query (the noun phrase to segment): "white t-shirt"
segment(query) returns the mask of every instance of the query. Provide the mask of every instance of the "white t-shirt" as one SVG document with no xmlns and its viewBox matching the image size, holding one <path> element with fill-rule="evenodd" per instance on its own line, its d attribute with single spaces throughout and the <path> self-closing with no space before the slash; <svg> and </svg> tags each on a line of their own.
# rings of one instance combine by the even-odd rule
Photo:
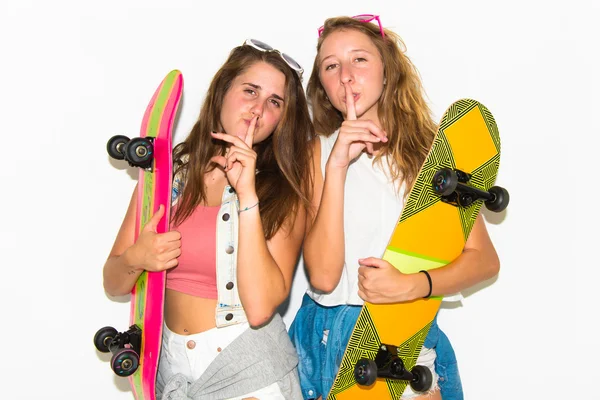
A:
<svg viewBox="0 0 600 400">
<path fill-rule="evenodd" d="M 367 153 L 363 153 L 351 163 L 348 169 L 345 183 L 344 204 L 345 261 L 340 280 L 336 288 L 330 293 L 324 294 L 309 287 L 307 294 L 320 305 L 331 306 L 348 304 L 353 305 L 361 305 L 365 302 L 358 296 L 358 259 L 370 257 L 382 257 L 401 213 L 404 203 L 405 184 L 398 191 L 395 184 L 391 179 L 386 158 L 382 158 L 381 163 L 374 163 Z M 321 145 L 321 171 L 325 176 L 325 167 L 338 135 L 337 131 L 329 137 L 319 136 Z M 455 295 L 443 299 L 449 301 L 460 300 L 463 296 Z"/>
</svg>

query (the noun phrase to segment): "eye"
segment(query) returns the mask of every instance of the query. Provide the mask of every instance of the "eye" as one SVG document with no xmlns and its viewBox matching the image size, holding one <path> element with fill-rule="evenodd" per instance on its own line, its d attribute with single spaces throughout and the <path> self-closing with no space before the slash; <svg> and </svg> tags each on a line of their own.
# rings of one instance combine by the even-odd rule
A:
<svg viewBox="0 0 600 400">
<path fill-rule="evenodd" d="M 256 93 L 256 91 L 252 89 L 251 89 L 247 88 L 249 89 L 244 89 L 244 92 L 248 93 L 252 95 L 255 95 Z"/>
<path fill-rule="evenodd" d="M 363 62 L 367 61 L 367 59 L 363 57 L 357 57 L 356 59 L 355 57 L 355 62 Z"/>
<path fill-rule="evenodd" d="M 332 69 L 336 67 L 338 65 L 334 63 L 335 64 L 329 64 L 325 66 L 325 70 L 327 71 Z"/>
<path fill-rule="evenodd" d="M 280 102 L 274 99 L 271 99 L 270 101 L 275 107 L 280 108 L 281 106 Z"/>
</svg>

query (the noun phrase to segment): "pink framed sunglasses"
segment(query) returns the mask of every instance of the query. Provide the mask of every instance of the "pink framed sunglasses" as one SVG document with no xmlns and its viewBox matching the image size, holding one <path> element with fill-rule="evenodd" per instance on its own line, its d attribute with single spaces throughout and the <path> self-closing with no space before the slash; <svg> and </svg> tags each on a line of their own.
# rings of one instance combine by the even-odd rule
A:
<svg viewBox="0 0 600 400">
<path fill-rule="evenodd" d="M 361 22 L 366 23 L 376 20 L 378 24 L 380 31 L 381 37 L 385 37 L 384 31 L 380 20 L 379 15 L 367 14 L 361 14 L 352 17 L 350 17 L 354 19 Z M 321 26 L 318 31 L 319 38 L 322 34 L 324 30 L 324 26 Z"/>
</svg>

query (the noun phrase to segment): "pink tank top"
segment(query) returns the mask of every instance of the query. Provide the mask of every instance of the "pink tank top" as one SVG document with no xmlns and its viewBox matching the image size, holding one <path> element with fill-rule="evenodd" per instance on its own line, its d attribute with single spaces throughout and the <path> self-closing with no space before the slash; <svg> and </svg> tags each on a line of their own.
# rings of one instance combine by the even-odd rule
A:
<svg viewBox="0 0 600 400">
<path fill-rule="evenodd" d="M 216 225 L 220 206 L 210 207 L 199 206 L 194 211 L 185 221 L 178 226 L 173 226 L 172 229 L 181 232 L 181 248 L 182 252 L 178 259 L 178 265 L 167 271 L 166 286 L 169 289 L 195 296 L 210 299 L 217 299 L 216 276 Z"/>
</svg>

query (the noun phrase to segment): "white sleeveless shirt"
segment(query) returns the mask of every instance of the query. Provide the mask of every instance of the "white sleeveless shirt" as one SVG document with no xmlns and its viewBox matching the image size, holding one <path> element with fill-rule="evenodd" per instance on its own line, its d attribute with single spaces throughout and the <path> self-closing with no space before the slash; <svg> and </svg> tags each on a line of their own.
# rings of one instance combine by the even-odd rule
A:
<svg viewBox="0 0 600 400">
<path fill-rule="evenodd" d="M 363 152 L 358 158 L 351 163 L 348 169 L 344 189 L 344 211 L 345 261 L 340 280 L 336 288 L 330 293 L 326 294 L 309 287 L 307 293 L 316 302 L 324 306 L 351 305 L 361 305 L 365 302 L 358 296 L 358 277 L 359 259 L 370 257 L 382 258 L 392 233 L 400 216 L 404 203 L 405 183 L 397 191 L 397 184 L 392 181 L 386 156 L 382 158 L 381 163 L 373 163 L 373 159 L 368 154 Z M 325 179 L 325 167 L 339 133 L 339 129 L 329 137 L 319 136 L 321 147 L 321 158 L 320 163 L 322 174 Z M 460 301 L 463 297 L 459 294 L 444 297 L 443 301 Z"/>
<path fill-rule="evenodd" d="M 307 294 L 318 303 L 325 306 L 333 306 L 345 304 L 361 305 L 365 302 L 358 296 L 358 259 L 370 257 L 382 257 L 401 212 L 404 204 L 404 184 L 399 192 L 390 177 L 386 157 L 382 158 L 381 166 L 373 161 L 367 153 L 362 153 L 359 157 L 351 163 L 348 169 L 344 189 L 344 222 L 345 244 L 345 261 L 340 280 L 336 288 L 330 293 L 324 294 L 309 287 Z M 329 137 L 319 136 L 321 145 L 321 170 L 324 178 L 326 164 L 337 138 L 339 130 Z"/>
</svg>

